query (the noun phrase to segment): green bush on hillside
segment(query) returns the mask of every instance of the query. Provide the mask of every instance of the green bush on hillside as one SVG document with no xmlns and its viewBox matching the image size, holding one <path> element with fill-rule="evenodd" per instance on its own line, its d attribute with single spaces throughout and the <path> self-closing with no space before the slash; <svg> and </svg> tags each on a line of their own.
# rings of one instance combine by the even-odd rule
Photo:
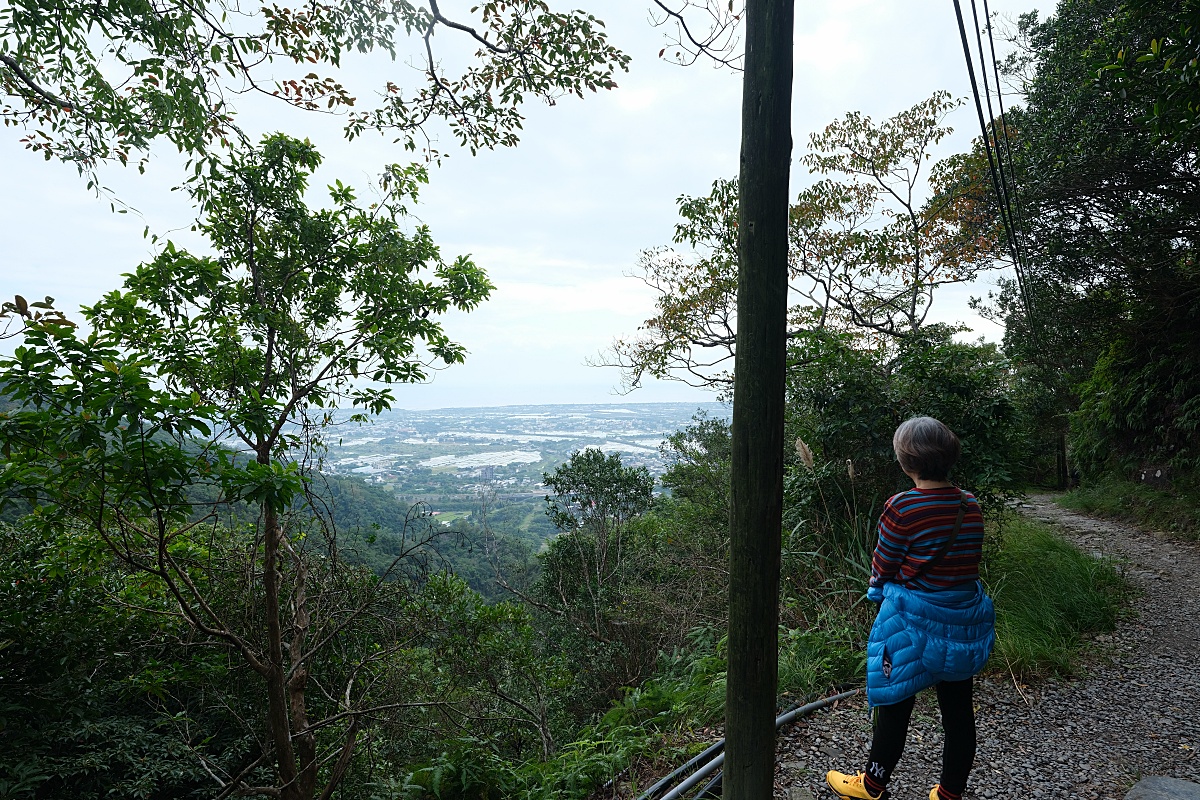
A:
<svg viewBox="0 0 1200 800">
<path fill-rule="evenodd" d="M 1146 464 L 1169 464 L 1179 471 L 1200 468 L 1200 353 L 1194 345 L 1200 335 L 1200 302 L 1174 302 L 1164 299 L 1172 297 L 1196 297 L 1198 283 L 1196 267 L 1190 264 L 1179 270 L 1165 270 L 1155 277 L 1156 289 L 1164 295 L 1141 303 L 1130 302 L 1115 336 L 1095 363 L 1090 377 L 1079 387 L 1080 407 L 1071 417 L 1071 438 L 1075 464 L 1085 476 L 1097 476 L 1113 471 L 1126 474 Z"/>
<path fill-rule="evenodd" d="M 841 519 L 847 520 L 877 512 L 889 496 L 912 486 L 895 461 L 891 439 L 898 424 L 913 416 L 926 415 L 939 419 L 959 434 L 963 452 L 950 479 L 977 496 L 986 509 L 997 508 L 1023 485 L 1028 451 L 1010 365 L 994 344 L 955 342 L 952 328 L 934 324 L 887 348 L 872 347 L 850 334 L 816 332 L 793 342 L 788 382 L 788 442 L 802 441 L 811 453 L 812 464 L 800 446 L 790 453 L 785 478 L 785 521 L 791 529 L 802 524 L 824 536 Z"/>
</svg>

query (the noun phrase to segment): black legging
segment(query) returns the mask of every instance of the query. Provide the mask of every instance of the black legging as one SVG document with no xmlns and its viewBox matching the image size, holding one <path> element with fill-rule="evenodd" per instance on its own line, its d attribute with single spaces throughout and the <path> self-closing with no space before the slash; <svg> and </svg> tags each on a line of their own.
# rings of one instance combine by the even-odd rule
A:
<svg viewBox="0 0 1200 800">
<path fill-rule="evenodd" d="M 942 683 L 935 685 L 945 737 L 940 785 L 949 793 L 960 796 L 965 789 L 976 751 L 976 734 L 972 694 L 972 679 Z M 870 783 L 885 787 L 904 749 L 910 717 L 915 701 L 914 696 L 895 704 L 876 706 L 875 712 L 874 735 L 866 773 Z"/>
</svg>

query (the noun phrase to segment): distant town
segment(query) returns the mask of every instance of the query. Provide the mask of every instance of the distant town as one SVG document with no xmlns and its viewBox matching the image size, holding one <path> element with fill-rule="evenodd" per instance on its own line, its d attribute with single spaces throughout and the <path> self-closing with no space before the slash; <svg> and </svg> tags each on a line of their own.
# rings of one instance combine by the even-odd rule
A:
<svg viewBox="0 0 1200 800">
<path fill-rule="evenodd" d="M 728 418 L 729 407 L 719 403 L 646 403 L 632 404 L 511 406 L 387 412 L 362 425 L 345 421 L 339 436 L 329 436 L 324 471 L 337 475 L 362 477 L 408 501 L 424 500 L 448 515 L 466 511 L 483 492 L 492 491 L 509 500 L 540 500 L 543 495 L 542 474 L 566 461 L 575 450 L 592 447 L 620 455 L 624 464 L 644 466 L 657 478 L 667 466 L 659 449 L 668 435 L 690 424 L 697 413 Z"/>
</svg>

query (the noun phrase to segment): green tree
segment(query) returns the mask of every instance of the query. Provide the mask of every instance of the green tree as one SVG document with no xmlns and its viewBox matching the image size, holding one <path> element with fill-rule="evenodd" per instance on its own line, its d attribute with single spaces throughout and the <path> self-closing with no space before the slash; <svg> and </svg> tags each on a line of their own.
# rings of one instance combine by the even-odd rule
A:
<svg viewBox="0 0 1200 800">
<path fill-rule="evenodd" d="M 530 96 L 552 103 L 561 96 L 615 87 L 614 73 L 626 69 L 630 58 L 609 44 L 601 21 L 583 11 L 555 12 L 544 0 L 484 1 L 471 10 L 472 19 L 450 19 L 435 0 L 416 2 L 284 3 L 249 7 L 225 0 L 199 2 L 126 0 L 79 3 L 72 0 L 17 0 L 0 8 L 0 118 L 22 131 L 26 147 L 74 164 L 89 175 L 100 161 L 145 163 L 151 143 L 161 136 L 191 156 L 204 156 L 214 143 L 241 136 L 234 120 L 234 99 L 245 94 L 269 96 L 298 109 L 346 114 L 346 134 L 352 138 L 371 128 L 393 133 L 408 150 L 417 148 L 432 121 L 445 120 L 459 141 L 471 149 L 515 144 L 521 124 L 520 106 Z M 388 79 L 379 89 L 379 102 L 363 109 L 335 73 L 347 56 L 381 50 L 395 60 L 406 37 L 415 43 L 423 84 L 412 90 Z M 434 50 L 437 34 L 461 36 L 475 51 L 475 59 L 458 75 L 448 73 Z"/>
<path fill-rule="evenodd" d="M 723 526 L 727 523 L 729 506 L 729 463 L 731 446 L 728 421 L 701 412 L 693 417 L 693 424 L 669 435 L 660 450 L 670 463 L 661 479 L 662 485 L 671 490 L 673 496 L 685 500 L 712 515 L 712 521 Z"/>
<path fill-rule="evenodd" d="M 617 453 L 606 455 L 595 447 L 574 452 L 567 462 L 542 476 L 550 493 L 546 497 L 546 512 L 560 533 L 541 557 L 542 573 L 535 591 L 539 605 L 563 617 L 584 634 L 599 642 L 611 642 L 614 632 L 611 611 L 617 604 L 614 599 L 628 565 L 627 536 L 630 523 L 649 509 L 652 500 L 653 478 L 645 467 L 625 467 Z"/>
<path fill-rule="evenodd" d="M 941 90 L 929 98 L 877 124 L 859 112 L 852 112 L 811 137 L 810 151 L 801 161 L 817 174 L 838 176 L 820 180 L 800 194 L 792 209 L 791 229 L 795 279 L 800 296 L 823 316 L 835 314 L 842 329 L 848 326 L 898 338 L 917 332 L 927 318 L 935 290 L 942 285 L 973 280 L 980 271 L 991 268 L 996 253 L 987 240 L 960 235 L 961 218 L 972 187 L 957 180 L 951 169 L 958 161 L 952 157 L 934 165 L 924 177 L 931 150 L 953 131 L 942 123 L 947 115 L 962 104 Z M 927 188 L 932 197 L 922 199 Z"/>
<path fill-rule="evenodd" d="M 1097 43 L 1102 59 L 1097 72 L 1103 85 L 1115 87 L 1122 97 L 1143 113 L 1145 119 L 1157 133 L 1175 139 L 1195 137 L 1200 128 L 1200 9 L 1195 2 L 1164 2 L 1160 0 L 1127 0 L 1104 24 L 1104 30 Z"/>
<path fill-rule="evenodd" d="M 1021 193 L 1023 238 L 1031 258 L 1027 286 L 1033 316 L 1027 311 L 1018 286 L 1007 283 L 995 299 L 996 310 L 1006 323 L 1006 352 L 1029 378 L 1048 388 L 1054 408 L 1042 411 L 1065 433 L 1065 419 L 1072 414 L 1073 454 L 1087 471 L 1122 470 L 1146 462 L 1193 466 L 1197 450 L 1195 397 L 1200 369 L 1193 342 L 1200 313 L 1195 220 L 1200 211 L 1200 193 L 1194 169 L 1198 141 L 1183 125 L 1161 129 L 1147 123 L 1147 111 L 1162 88 L 1179 77 L 1171 73 L 1142 76 L 1151 83 L 1119 87 L 1106 77 L 1097 80 L 1097 63 L 1122 48 L 1133 55 L 1168 28 L 1164 24 L 1184 12 L 1167 4 L 1111 3 L 1062 2 L 1053 17 L 1022 16 L 1016 34 L 1023 57 L 1009 63 L 1025 82 L 1025 106 L 1010 111 L 1014 166 Z M 1137 69 L 1160 70 L 1163 64 L 1148 59 Z"/>
<path fill-rule="evenodd" d="M 21 497 L 34 506 L 33 520 L 47 526 L 74 525 L 98 537 L 125 566 L 162 588 L 184 623 L 206 640 L 223 647 L 257 678 L 261 698 L 246 725 L 261 732 L 260 753 L 218 777 L 221 797 L 236 793 L 296 798 L 329 797 L 349 769 L 363 725 L 403 700 L 382 699 L 375 693 L 406 636 L 404 616 L 373 612 L 407 583 L 357 579 L 342 570 L 334 540 L 320 541 L 316 506 L 300 516 L 290 512 L 305 496 L 305 480 L 331 406 L 346 402 L 372 413 L 388 408 L 392 394 L 379 383 L 422 381 L 434 362 L 459 363 L 465 351 L 447 336 L 438 318 L 450 309 L 471 311 L 493 287 L 467 257 L 445 263 L 424 225 L 406 230 L 407 208 L 425 175 L 421 169 L 392 167 L 385 173 L 378 201 L 365 206 L 340 182 L 330 187 L 329 207 L 312 211 L 304 201 L 308 178 L 321 159 L 311 144 L 275 134 L 254 151 L 229 156 L 190 188 L 203 214 L 196 228 L 211 241 L 214 256 L 198 256 L 167 243 L 157 258 L 128 275 L 124 287 L 85 311 L 92 330 L 84 339 L 62 320 L 25 318 L 24 343 L 3 363 L 4 393 L 20 405 L 0 418 L 6 467 L 0 477 L 0 497 Z M 386 576 L 411 576 L 433 533 L 417 519 L 402 532 L 408 537 Z M 259 523 L 249 537 L 216 536 L 222 507 L 235 501 L 252 505 Z M 217 502 L 197 508 L 196 487 L 209 487 Z"/>
<path fill-rule="evenodd" d="M 880 508 L 888 496 L 912 486 L 896 464 L 891 439 L 900 421 L 923 414 L 942 420 L 959 435 L 964 449 L 951 477 L 956 484 L 973 492 L 987 509 L 1001 506 L 1026 484 L 1027 445 L 1018 403 L 1018 383 L 1011 366 L 995 344 L 955 342 L 953 328 L 936 325 L 923 328 L 919 335 L 906 338 L 894 354 L 874 348 L 848 334 L 827 333 L 795 342 L 795 366 L 788 382 L 789 433 L 801 439 L 812 452 L 815 468 L 799 459 L 790 464 L 789 509 L 792 525 L 819 512 L 820 524 L 808 527 L 828 529 L 831 517 L 848 519 Z M 818 478 L 827 504 L 811 493 Z"/>
<path fill-rule="evenodd" d="M 990 211 L 981 213 L 983 176 L 973 169 L 982 153 L 951 156 L 929 167 L 930 150 L 952 132 L 943 118 L 960 104 L 943 91 L 879 123 L 855 111 L 812 135 L 802 163 L 824 177 L 799 193 L 788 214 L 788 337 L 794 339 L 824 328 L 869 331 L 887 340 L 908 336 L 923 326 L 938 286 L 973 280 L 981 271 L 993 268 L 999 249 Z M 681 197 L 674 241 L 692 251 L 692 256 L 666 247 L 643 252 L 640 277 L 657 293 L 655 316 L 645 321 L 638 336 L 615 341 L 606 362 L 622 367 L 624 386 L 634 389 L 645 375 L 727 390 L 734 378 L 729 368 L 735 356 L 739 188 L 733 181 L 720 180 L 707 197 Z"/>
<path fill-rule="evenodd" d="M 237 753 L 243 743 L 234 717 L 196 691 L 199 675 L 231 680 L 219 657 L 184 658 L 180 644 L 188 632 L 169 616 L 137 613 L 134 604 L 169 612 L 169 605 L 140 588 L 141 579 L 115 565 L 107 551 L 76 530 L 40 531 L 0 524 L 0 726 L 7 744 L 0 756 L 0 793 L 9 798 L 68 797 L 97 800 L 117 794 L 126 797 L 186 796 L 209 787 L 212 781 L 177 728 L 196 724 L 217 732 L 215 748 Z M 165 680 L 173 663 L 175 676 L 191 673 L 190 687 L 179 680 Z"/>
<path fill-rule="evenodd" d="M 488 603 L 460 579 L 440 576 L 426 589 L 434 624 L 428 625 L 427 646 L 436 659 L 437 684 L 428 688 L 428 694 L 454 700 L 462 717 L 474 722 L 470 734 L 483 748 L 489 739 L 507 739 L 509 756 L 550 758 L 556 751 L 555 733 L 562 728 L 558 700 L 551 687 L 569 680 L 563 673 L 564 659 L 549 651 L 532 622 L 531 610 L 515 602 Z M 446 724 L 447 737 L 462 737 L 461 723 Z"/>
<path fill-rule="evenodd" d="M 729 420 L 698 413 L 689 426 L 670 435 L 660 449 L 668 465 L 660 481 L 671 495 L 658 498 L 652 511 L 644 520 L 633 543 L 646 553 L 635 557 L 642 570 L 643 598 L 640 602 L 655 619 L 660 620 L 660 651 L 671 652 L 687 645 L 687 637 L 700 627 L 713 631 L 725 628 L 727 613 L 731 441 Z"/>
</svg>

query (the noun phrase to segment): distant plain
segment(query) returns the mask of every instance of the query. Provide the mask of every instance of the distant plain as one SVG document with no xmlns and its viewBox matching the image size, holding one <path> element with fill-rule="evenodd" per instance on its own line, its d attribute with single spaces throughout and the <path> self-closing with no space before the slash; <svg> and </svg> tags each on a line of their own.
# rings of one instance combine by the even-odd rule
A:
<svg viewBox="0 0 1200 800">
<path fill-rule="evenodd" d="M 346 477 L 357 476 L 407 502 L 423 501 L 447 516 L 472 511 L 481 493 L 491 491 L 513 501 L 538 502 L 543 497 L 542 474 L 565 462 L 573 452 L 590 446 L 620 455 L 624 464 L 647 467 L 657 478 L 667 466 L 659 448 L 668 435 L 689 425 L 696 413 L 725 418 L 730 414 L 728 405 L 713 403 L 620 403 L 581 405 L 520 405 L 486 408 L 455 408 L 417 411 L 399 410 L 389 411 L 361 425 L 345 421 L 340 429 L 327 437 L 329 448 L 322 467 L 326 473 Z"/>
</svg>

